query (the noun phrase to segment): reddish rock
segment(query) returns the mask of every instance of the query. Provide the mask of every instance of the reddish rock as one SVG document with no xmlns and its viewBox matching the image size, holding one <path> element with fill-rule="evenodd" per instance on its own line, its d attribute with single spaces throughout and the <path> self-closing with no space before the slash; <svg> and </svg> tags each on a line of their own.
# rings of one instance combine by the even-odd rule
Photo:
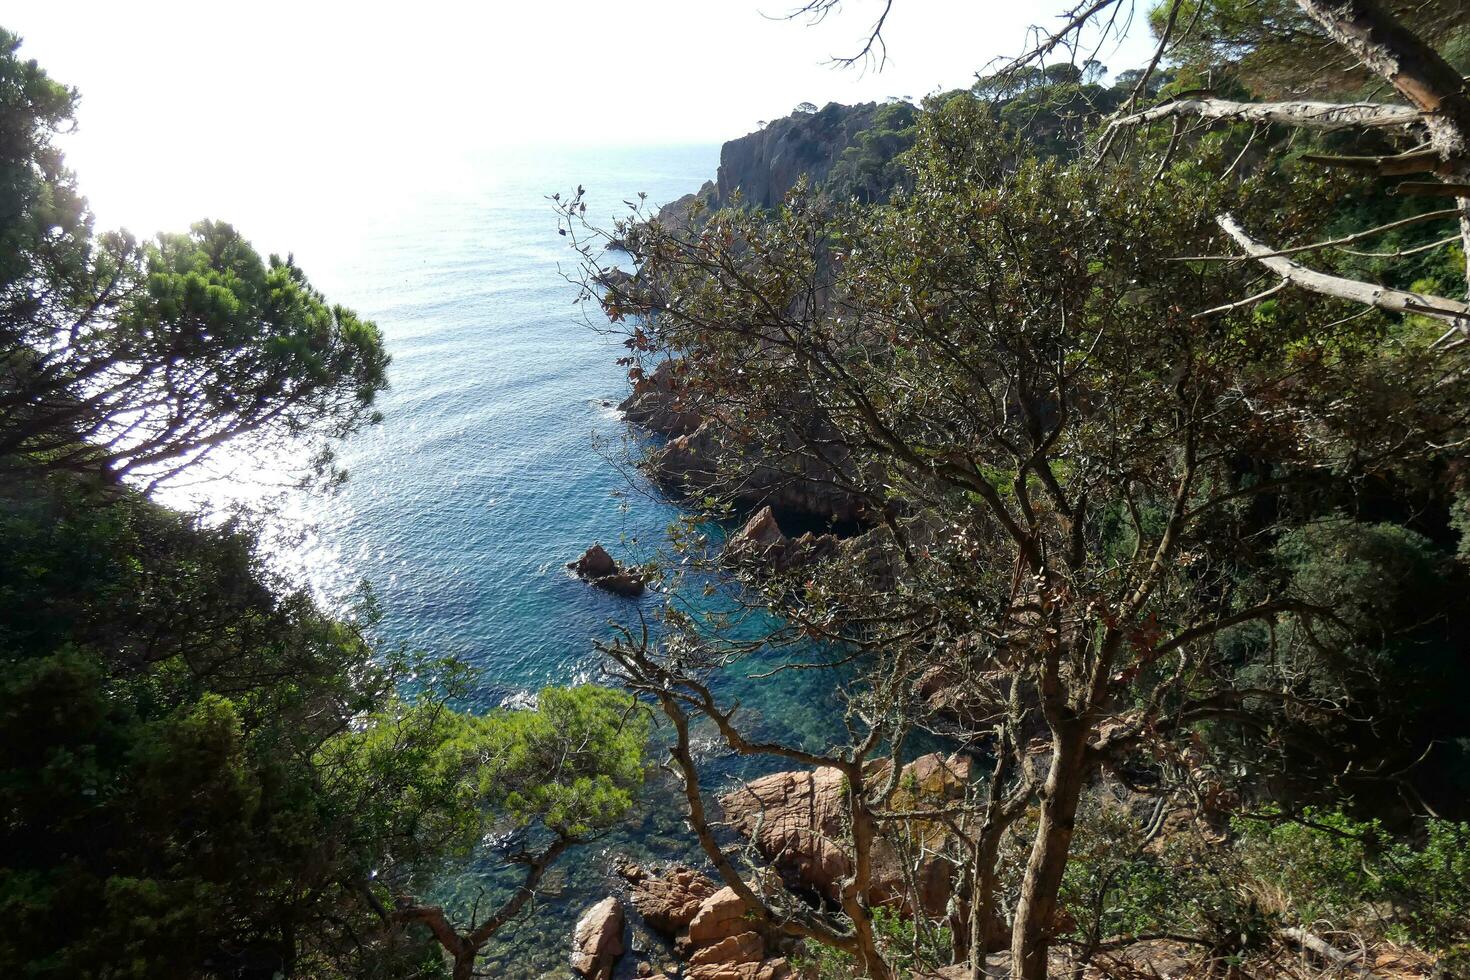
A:
<svg viewBox="0 0 1470 980">
<path fill-rule="evenodd" d="M 580 578 L 594 585 L 624 597 L 635 598 L 642 594 L 645 588 L 645 579 L 642 574 L 630 571 L 613 559 L 609 553 L 599 544 L 594 544 L 575 561 L 567 564 L 567 568 L 571 570 Z"/>
<path fill-rule="evenodd" d="M 702 903 L 718 890 L 718 886 L 706 876 L 686 866 L 677 864 L 658 876 L 650 876 L 642 869 L 634 865 L 622 868 L 619 873 L 630 883 L 633 904 L 651 929 L 672 939 L 692 922 Z"/>
<path fill-rule="evenodd" d="M 776 773 L 756 779 L 719 799 L 727 821 L 739 832 L 752 839 L 757 849 L 793 885 L 813 889 L 836 901 L 842 881 L 851 874 L 851 857 L 844 843 L 847 825 L 845 776 L 835 768 L 813 770 Z M 955 868 L 950 861 L 933 853 L 944 845 L 945 831 L 936 825 L 917 829 L 930 854 L 917 870 L 918 895 L 911 895 L 899 854 L 892 841 L 881 837 L 875 841 L 872 854 L 872 880 L 868 899 L 871 904 L 912 908 L 915 903 L 931 915 L 943 914 L 950 896 Z M 931 754 L 906 765 L 899 779 L 899 809 L 927 801 L 960 798 L 971 775 L 967 758 Z M 881 763 L 872 769 L 870 778 L 881 779 L 885 768 Z"/>
<path fill-rule="evenodd" d="M 621 902 L 613 895 L 587 909 L 577 922 L 572 941 L 571 965 L 574 972 L 590 980 L 611 980 L 614 964 L 624 951 L 622 937 L 624 925 L 624 914 Z"/>
<path fill-rule="evenodd" d="M 789 538 L 779 527 L 773 510 L 768 504 L 752 516 L 742 528 L 728 539 L 724 552 L 724 559 L 727 563 L 747 568 L 761 574 L 776 574 L 798 566 L 826 559 L 838 553 L 841 541 L 831 533 L 818 535 L 809 531 L 795 539 Z"/>
<path fill-rule="evenodd" d="M 724 939 L 748 932 L 750 927 L 744 902 L 730 887 L 724 887 L 715 892 L 703 901 L 688 928 L 688 941 L 694 948 L 701 948 L 713 945 Z"/>
<path fill-rule="evenodd" d="M 599 543 L 595 543 L 584 552 L 576 561 L 569 563 L 567 567 L 573 570 L 579 577 L 590 580 L 612 574 L 617 571 L 618 565 L 611 556 Z"/>
<path fill-rule="evenodd" d="M 690 963 L 697 965 L 719 963 L 747 963 L 762 960 L 765 955 L 765 944 L 761 936 L 754 931 L 750 931 L 727 937 L 710 946 L 698 950 L 691 956 Z"/>
<path fill-rule="evenodd" d="M 813 888 L 834 899 L 838 896 L 836 884 L 850 873 L 849 855 L 840 844 L 846 823 L 845 777 L 838 769 L 825 767 L 812 771 L 792 771 L 771 774 L 754 780 L 724 796 L 719 801 L 726 819 L 736 830 L 748 837 L 759 831 L 754 841 L 759 850 L 786 878 L 802 886 Z"/>
<path fill-rule="evenodd" d="M 686 980 L 786 980 L 794 975 L 788 963 L 784 958 L 744 963 L 718 963 L 691 966 L 685 975 Z"/>
</svg>

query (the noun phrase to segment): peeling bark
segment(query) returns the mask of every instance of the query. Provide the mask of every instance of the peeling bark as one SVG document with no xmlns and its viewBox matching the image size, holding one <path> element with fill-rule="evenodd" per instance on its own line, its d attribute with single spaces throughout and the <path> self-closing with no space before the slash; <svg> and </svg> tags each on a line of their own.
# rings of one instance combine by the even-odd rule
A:
<svg viewBox="0 0 1470 980">
<path fill-rule="evenodd" d="M 1141 125 L 1167 118 L 1185 117 L 1234 122 L 1272 123 L 1322 131 L 1337 131 L 1376 128 L 1407 129 L 1421 125 L 1424 121 L 1420 113 L 1411 107 L 1380 103 L 1270 102 L 1251 103 L 1217 99 L 1182 99 L 1157 106 L 1114 120 L 1109 126 L 1109 133 L 1118 128 Z"/>
</svg>

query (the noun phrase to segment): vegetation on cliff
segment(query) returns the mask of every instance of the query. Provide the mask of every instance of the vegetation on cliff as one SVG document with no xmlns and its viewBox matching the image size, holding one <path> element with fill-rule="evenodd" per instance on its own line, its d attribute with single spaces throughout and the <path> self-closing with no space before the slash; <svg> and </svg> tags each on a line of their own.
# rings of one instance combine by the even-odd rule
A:
<svg viewBox="0 0 1470 980">
<path fill-rule="evenodd" d="M 229 225 L 211 222 L 143 244 L 124 233 L 98 232 L 53 139 L 69 125 L 76 95 L 19 55 L 19 40 L 0 31 L 0 919 L 0 973 L 12 978 L 464 976 L 495 930 L 518 914 L 552 861 L 621 818 L 642 782 L 646 724 L 623 693 L 596 687 L 541 691 L 536 707 L 472 716 L 452 707 L 470 679 L 462 665 L 386 648 L 373 639 L 376 611 L 367 593 L 339 616 L 275 572 L 261 552 L 262 517 L 211 522 L 159 506 L 144 490 L 200 463 L 218 447 L 323 449 L 327 441 L 372 423 L 388 360 L 376 326 L 325 300 L 291 260 L 262 259 Z M 444 871 L 474 858 L 505 865 L 517 879 L 480 912 L 423 903 Z M 311 468 L 330 476 L 330 454 L 315 452 Z"/>
<path fill-rule="evenodd" d="M 623 330 L 635 374 L 664 373 L 677 413 L 699 424 L 655 454 L 653 472 L 675 471 L 697 517 L 675 537 L 684 561 L 701 562 L 699 521 L 839 497 L 855 547 L 807 549 L 813 560 L 743 573 L 751 606 L 778 614 L 768 641 L 801 650 L 800 670 L 828 670 L 848 707 L 849 743 L 822 748 L 752 738 L 713 684 L 752 650 L 750 638 L 669 608 L 661 636 L 630 631 L 606 646 L 622 679 L 672 724 L 692 822 L 712 863 L 758 923 L 859 976 L 888 977 L 914 968 L 915 955 L 984 976 L 988 953 L 1003 951 L 1013 977 L 1036 977 L 1175 942 L 1203 969 L 1249 961 L 1266 971 L 1284 945 L 1337 966 L 1356 960 L 1313 933 L 1319 913 L 1370 942 L 1414 941 L 1461 970 L 1470 926 L 1454 845 L 1467 834 L 1470 730 L 1454 707 L 1470 692 L 1464 552 L 1466 252 L 1461 212 L 1470 172 L 1470 103 L 1451 57 L 1464 46 L 1459 18 L 1439 5 L 1379 6 L 1366 0 L 1242 5 L 1165 1 L 1155 13 L 1160 59 L 1109 90 L 1112 114 L 1055 113 L 1096 81 L 1046 64 L 1075 52 L 1086 20 L 1114 15 L 1108 2 L 1078 9 L 1066 28 L 973 91 L 935 98 L 916 116 L 905 187 L 877 206 L 797 183 L 777 206 L 709 211 L 694 225 L 632 217 L 636 280 L 586 292 Z M 730 750 L 842 776 L 842 817 L 803 830 L 840 849 L 843 875 L 828 904 L 812 905 L 768 853 L 729 850 L 714 830 L 687 732 L 710 724 Z M 880 913 L 874 855 L 923 839 L 943 822 L 956 895 L 945 915 L 928 918 L 901 901 Z M 992 771 L 957 802 L 916 807 L 898 791 L 905 743 L 937 736 L 976 750 Z M 1316 79 L 1325 49 L 1363 63 L 1321 101 L 1273 97 L 1294 77 Z M 595 261 L 597 237 L 571 200 L 565 228 Z"/>
</svg>

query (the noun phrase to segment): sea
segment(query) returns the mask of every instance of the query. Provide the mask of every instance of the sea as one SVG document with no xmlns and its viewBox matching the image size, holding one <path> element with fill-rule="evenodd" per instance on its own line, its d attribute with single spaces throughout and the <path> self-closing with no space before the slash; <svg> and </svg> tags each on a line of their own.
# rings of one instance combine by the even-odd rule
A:
<svg viewBox="0 0 1470 980">
<path fill-rule="evenodd" d="M 648 437 L 629 428 L 615 408 L 627 390 L 626 370 L 614 362 L 623 351 L 594 305 L 577 304 L 577 256 L 560 233 L 551 195 L 585 187 L 589 219 L 606 226 L 643 192 L 654 206 L 694 190 L 716 173 L 718 146 L 668 148 L 522 151 L 490 154 L 442 185 L 420 188 L 412 200 L 387 202 L 350 234 L 317 235 L 308 215 L 293 215 L 300 265 L 325 296 L 378 323 L 392 357 L 389 391 L 380 400 L 383 421 L 338 447 L 349 481 L 336 493 L 285 493 L 275 519 L 290 532 L 274 557 L 279 567 L 308 584 L 327 604 L 343 609 L 361 581 L 369 582 L 383 615 L 377 630 L 387 645 L 460 658 L 478 670 L 470 710 L 530 705 L 542 686 L 606 681 L 594 643 L 673 598 L 653 591 L 636 601 L 615 597 L 576 579 L 564 567 L 595 541 L 625 560 L 643 560 L 658 553 L 680 511 L 633 467 Z M 620 887 L 613 867 L 627 858 L 650 864 L 701 859 L 686 828 L 681 791 L 669 773 L 655 769 L 637 811 L 617 831 L 564 857 L 529 914 L 501 931 L 480 964 L 491 976 L 568 977 L 569 936 L 580 911 Z M 742 702 L 741 719 L 755 734 L 778 736 L 813 749 L 832 742 L 842 717 L 831 684 L 814 671 L 757 678 L 788 653 L 769 651 L 727 671 L 719 681 L 721 696 Z M 508 878 L 492 852 L 449 872 L 434 896 L 464 910 L 503 895 Z M 214 506 L 276 490 L 269 461 L 167 491 L 176 502 L 209 498 Z M 696 729 L 697 749 L 710 795 L 763 767 L 728 755 L 708 730 Z M 731 582 L 703 583 L 676 599 L 701 610 L 739 602 Z M 656 963 L 667 954 L 642 932 L 632 937 Z M 267 215 L 257 215 L 254 229 L 279 238 Z M 659 734 L 651 754 L 662 762 Z"/>
</svg>

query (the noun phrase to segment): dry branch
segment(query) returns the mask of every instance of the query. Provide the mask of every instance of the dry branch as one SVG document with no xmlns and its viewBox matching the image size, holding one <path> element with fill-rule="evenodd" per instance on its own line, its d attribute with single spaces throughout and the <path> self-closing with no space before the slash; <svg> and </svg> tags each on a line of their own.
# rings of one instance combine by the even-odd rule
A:
<svg viewBox="0 0 1470 980">
<path fill-rule="evenodd" d="M 1395 289 L 1312 270 L 1284 256 L 1250 236 L 1231 214 L 1219 215 L 1217 222 L 1247 253 L 1284 280 L 1309 291 L 1362 304 L 1389 312 L 1422 314 L 1452 324 L 1463 333 L 1470 335 L 1470 307 L 1465 303 L 1430 295 Z"/>
<path fill-rule="evenodd" d="M 1410 107 L 1379 103 L 1269 102 L 1252 103 L 1210 98 L 1206 99 L 1183 99 L 1162 104 L 1115 120 L 1109 124 L 1108 133 L 1118 128 L 1137 126 L 1168 118 L 1186 116 L 1209 120 L 1282 124 L 1293 127 L 1329 131 L 1371 128 L 1408 128 L 1422 124 L 1420 113 Z"/>
</svg>

